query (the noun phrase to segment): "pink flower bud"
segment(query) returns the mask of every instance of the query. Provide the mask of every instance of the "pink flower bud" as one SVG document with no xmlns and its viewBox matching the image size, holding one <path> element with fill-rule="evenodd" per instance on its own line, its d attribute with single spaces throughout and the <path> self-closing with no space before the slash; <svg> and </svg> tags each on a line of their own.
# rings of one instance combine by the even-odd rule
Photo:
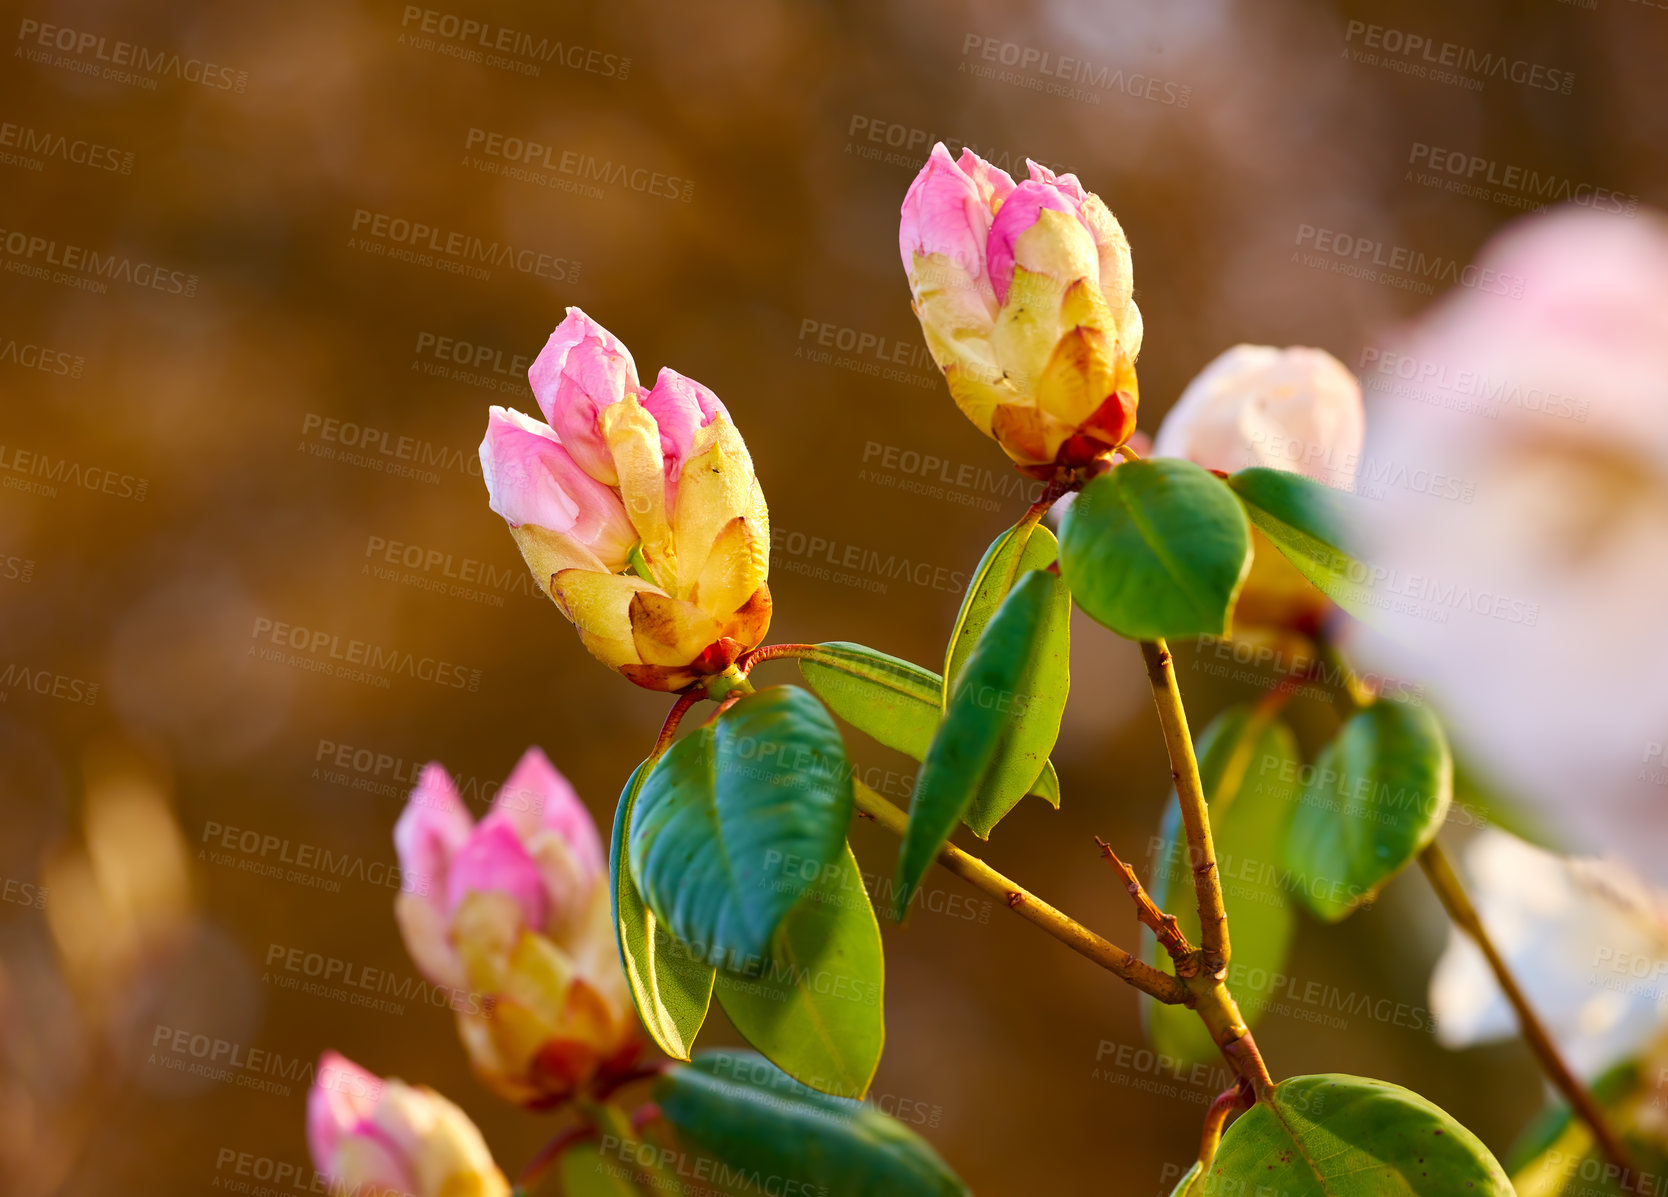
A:
<svg viewBox="0 0 1668 1197">
<path fill-rule="evenodd" d="M 368 1197 L 443 1197 L 466 1193 L 484 1197 L 508 1197 L 509 1185 L 493 1161 L 479 1131 L 460 1109 L 427 1087 L 410 1087 L 397 1080 L 383 1080 L 336 1053 L 327 1051 L 321 1058 L 307 1100 L 307 1139 L 316 1170 L 330 1185 Z"/>
<path fill-rule="evenodd" d="M 529 380 L 542 413 L 574 459 L 594 479 L 612 487 L 619 482 L 599 421 L 601 410 L 640 390 L 635 364 L 624 344 L 578 308 L 570 307 L 529 370 Z"/>
</svg>

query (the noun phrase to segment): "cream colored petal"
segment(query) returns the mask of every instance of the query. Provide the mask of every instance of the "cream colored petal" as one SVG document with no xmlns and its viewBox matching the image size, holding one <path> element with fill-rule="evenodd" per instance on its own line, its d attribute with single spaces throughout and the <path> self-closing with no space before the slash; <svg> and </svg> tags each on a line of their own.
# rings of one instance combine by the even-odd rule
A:
<svg viewBox="0 0 1668 1197">
<path fill-rule="evenodd" d="M 674 515 L 674 538 L 678 553 L 677 596 L 686 597 L 693 591 L 719 533 L 736 516 L 747 516 L 767 546 L 769 542 L 768 512 L 746 448 L 734 426 L 721 415 L 701 430 L 696 439 L 691 459 L 685 463 L 679 483 L 677 509 Z"/>
<path fill-rule="evenodd" d="M 633 597 L 630 608 L 630 619 L 637 652 L 643 662 L 650 665 L 680 666 L 690 662 L 719 636 L 718 621 L 692 603 L 670 598 L 656 591 L 643 591 Z"/>
<path fill-rule="evenodd" d="M 740 607 L 765 579 L 768 569 L 768 543 L 757 536 L 745 516 L 736 516 L 721 530 L 696 582 L 690 600 L 715 618 L 722 619 Z"/>
<path fill-rule="evenodd" d="M 556 573 L 569 569 L 580 569 L 605 574 L 612 572 L 589 548 L 572 536 L 532 524 L 511 527 L 511 532 L 540 589 L 551 594 L 551 581 Z"/>
<path fill-rule="evenodd" d="M 656 564 L 669 559 L 667 541 L 669 530 L 666 502 L 666 484 L 659 430 L 655 420 L 633 394 L 604 409 L 598 418 L 619 478 L 619 490 L 628 516 L 641 538 L 643 554 Z"/>
</svg>

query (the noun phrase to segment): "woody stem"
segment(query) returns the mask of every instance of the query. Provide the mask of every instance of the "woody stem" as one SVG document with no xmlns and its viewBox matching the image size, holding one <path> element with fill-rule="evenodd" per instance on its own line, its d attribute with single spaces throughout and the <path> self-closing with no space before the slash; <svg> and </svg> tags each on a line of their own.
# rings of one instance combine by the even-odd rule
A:
<svg viewBox="0 0 1668 1197">
<path fill-rule="evenodd" d="M 1477 912 L 1445 853 L 1435 840 L 1419 854 L 1420 865 L 1454 925 L 1471 938 L 1483 954 L 1495 978 L 1516 1013 L 1522 1036 L 1545 1074 L 1589 1128 L 1606 1156 L 1628 1176 L 1638 1176 L 1627 1150 L 1586 1087 L 1575 1077 L 1482 923 Z"/>
<path fill-rule="evenodd" d="M 1155 968 L 1093 932 L 977 858 L 947 843 L 935 857 L 940 866 L 996 899 L 1073 950 L 1116 975 L 1143 992 L 1166 1004 L 1190 1004 L 1189 992 L 1176 977 Z M 908 826 L 908 815 L 862 782 L 854 779 L 857 810 L 901 838 Z"/>
</svg>

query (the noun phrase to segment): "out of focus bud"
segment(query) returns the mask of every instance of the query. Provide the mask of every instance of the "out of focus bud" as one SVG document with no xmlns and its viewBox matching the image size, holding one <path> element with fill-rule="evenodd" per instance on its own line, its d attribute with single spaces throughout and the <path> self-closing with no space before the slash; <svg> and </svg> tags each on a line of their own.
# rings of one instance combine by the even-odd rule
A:
<svg viewBox="0 0 1668 1197">
<path fill-rule="evenodd" d="M 982 431 L 996 439 L 1021 471 L 1043 479 L 1089 466 L 1126 441 L 1135 426 L 1137 399 L 1135 364 L 1142 337 L 1127 237 L 1104 203 L 1069 174 L 1059 176 L 1032 162 L 1028 179 L 1016 185 L 1007 174 L 965 149 L 958 162 L 940 142 L 907 193 L 901 210 L 900 253 L 927 342 L 959 407 Z"/>
<path fill-rule="evenodd" d="M 572 789 L 539 749 L 531 748 L 521 759 L 480 824 L 473 823 L 449 775 L 437 762 L 426 766 L 394 831 L 406 888 L 397 898 L 396 916 L 409 951 L 425 976 L 449 993 L 462 1038 L 478 1075 L 501 1096 L 532 1107 L 562 1101 L 592 1082 L 628 1070 L 640 1046 L 636 1017 L 617 954 L 603 849 L 591 817 Z"/>
<path fill-rule="evenodd" d="M 1361 387 L 1348 369 L 1327 351 L 1304 347 L 1279 348 L 1241 344 L 1222 353 L 1191 382 L 1163 421 L 1153 445 L 1155 455 L 1188 459 L 1204 467 L 1230 473 L 1252 466 L 1298 472 L 1336 488 L 1353 489 L 1365 430 Z"/>
<path fill-rule="evenodd" d="M 383 1080 L 334 1052 L 326 1052 L 321 1059 L 307 1101 L 307 1139 L 316 1170 L 332 1188 L 365 1197 L 508 1197 L 510 1186 L 493 1161 L 479 1130 L 457 1106 L 427 1087 L 411 1087 L 395 1079 Z"/>
<path fill-rule="evenodd" d="M 1162 423 L 1153 444 L 1153 455 L 1188 459 L 1208 469 L 1229 473 L 1254 466 L 1300 473 L 1337 488 L 1352 490 L 1365 432 L 1361 388 L 1347 368 L 1326 351 L 1303 347 L 1279 348 L 1241 344 L 1220 354 L 1190 383 Z M 1283 640 L 1286 633 L 1312 637 L 1333 608 L 1332 602 L 1297 571 L 1261 532 L 1253 529 L 1254 558 L 1233 615 L 1238 633 Z M 1294 651 L 1298 657 L 1306 655 L 1300 644 Z"/>
<path fill-rule="evenodd" d="M 528 373 L 547 425 L 510 409 L 493 407 L 480 453 L 491 506 L 507 520 L 533 575 L 572 622 L 592 655 L 644 687 L 676 692 L 727 670 L 738 656 L 762 641 L 770 620 L 768 512 L 746 447 L 717 396 L 700 384 L 663 368 L 652 390 L 640 387 L 634 363 L 622 343 L 578 309 L 571 307 Z"/>
</svg>

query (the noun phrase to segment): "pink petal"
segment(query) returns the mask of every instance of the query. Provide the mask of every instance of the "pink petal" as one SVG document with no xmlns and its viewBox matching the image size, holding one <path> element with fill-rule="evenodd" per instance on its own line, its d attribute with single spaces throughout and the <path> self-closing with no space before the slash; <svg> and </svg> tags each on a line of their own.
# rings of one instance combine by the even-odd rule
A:
<svg viewBox="0 0 1668 1197">
<path fill-rule="evenodd" d="M 720 415 L 729 417 L 725 406 L 709 388 L 668 368 L 662 368 L 652 389 L 644 400 L 644 406 L 655 419 L 660 433 L 668 495 L 668 510 L 675 504 L 677 482 L 684 463 L 689 458 L 696 433 Z"/>
<path fill-rule="evenodd" d="M 640 388 L 634 361 L 622 342 L 577 307 L 570 307 L 563 322 L 555 329 L 529 371 L 529 381 L 543 413 L 577 463 L 590 477 L 608 485 L 617 485 L 618 479 L 612 460 L 598 426 L 598 412 Z"/>
<path fill-rule="evenodd" d="M 1032 179 L 1019 184 L 1008 197 L 993 221 L 988 240 L 988 264 L 991 283 L 999 303 L 1005 303 L 1012 282 L 1015 264 L 1014 246 L 1018 238 L 1036 224 L 1043 210 L 1048 209 L 1069 213 L 1081 219 L 1078 206 L 1070 196 L 1055 186 Z"/>
<path fill-rule="evenodd" d="M 527 850 L 515 826 L 505 814 L 494 812 L 486 818 L 454 858 L 447 882 L 447 906 L 454 912 L 469 892 L 494 892 L 509 895 L 521 908 L 528 927 L 543 926 L 547 902 L 540 871 Z"/>
<path fill-rule="evenodd" d="M 964 148 L 957 162 L 958 167 L 972 180 L 985 207 L 993 214 L 1015 186 L 1013 179 L 1003 170 L 984 160 L 970 149 Z"/>
<path fill-rule="evenodd" d="M 436 900 L 444 891 L 451 861 L 470 836 L 473 822 L 445 768 L 438 762 L 430 762 L 423 770 L 394 828 L 394 839 L 405 884 L 412 893 L 432 895 Z"/>
<path fill-rule="evenodd" d="M 552 429 L 516 410 L 493 406 L 490 410 L 488 430 L 479 450 L 491 508 L 513 525 L 530 524 L 569 534 L 592 549 L 612 570 L 623 568 L 630 550 L 639 538 L 618 495 L 581 469 Z"/>
<path fill-rule="evenodd" d="M 939 142 L 907 193 L 900 211 L 899 250 L 906 273 L 914 273 L 916 255 L 943 254 L 960 269 L 976 277 L 985 267 L 985 246 L 992 219 L 991 195 L 1004 194 L 1003 182 L 1009 190 L 1013 184 L 1006 174 L 972 155 L 979 168 L 976 177 L 960 167 Z M 972 152 L 964 151 L 964 162 Z"/>
<path fill-rule="evenodd" d="M 594 819 L 571 785 L 551 763 L 543 750 L 535 746 L 526 751 L 494 800 L 493 810 L 513 823 L 524 842 L 529 841 L 539 829 L 550 829 L 563 841 L 585 874 L 582 883 L 587 884 L 606 869 L 604 851 Z"/>
<path fill-rule="evenodd" d="M 321 1057 L 308 1095 L 306 1125 L 307 1139 L 315 1166 L 321 1172 L 328 1173 L 332 1167 L 338 1144 L 345 1135 L 354 1133 L 370 1116 L 381 1094 L 384 1083 L 381 1078 L 333 1051 L 326 1051 Z"/>
</svg>

